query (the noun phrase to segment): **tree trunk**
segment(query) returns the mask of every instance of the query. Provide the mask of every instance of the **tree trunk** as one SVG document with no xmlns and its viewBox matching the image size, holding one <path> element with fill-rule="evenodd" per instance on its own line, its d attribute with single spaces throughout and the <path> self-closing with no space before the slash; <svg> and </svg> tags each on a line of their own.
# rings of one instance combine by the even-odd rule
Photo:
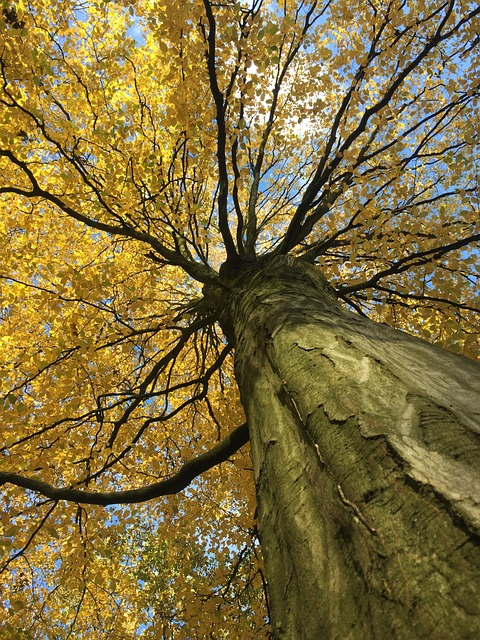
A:
<svg viewBox="0 0 480 640">
<path fill-rule="evenodd" d="M 258 527 L 264 555 L 274 638 L 290 640 L 403 639 L 473 640 L 480 637 L 480 556 L 478 543 L 480 532 L 480 365 L 381 324 L 374 323 L 342 308 L 317 268 L 284 255 L 257 272 L 247 272 L 233 285 L 229 309 L 236 340 L 236 374 L 249 425 L 258 501 Z"/>
</svg>

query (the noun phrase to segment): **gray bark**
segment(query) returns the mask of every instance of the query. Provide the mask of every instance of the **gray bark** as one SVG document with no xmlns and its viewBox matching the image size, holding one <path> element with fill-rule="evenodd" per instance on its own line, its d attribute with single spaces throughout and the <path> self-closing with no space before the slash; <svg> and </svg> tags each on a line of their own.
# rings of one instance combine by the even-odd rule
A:
<svg viewBox="0 0 480 640">
<path fill-rule="evenodd" d="M 231 286 L 230 319 L 236 338 L 236 374 L 249 426 L 258 500 L 258 527 L 264 555 L 274 638 L 287 640 L 374 639 L 467 639 L 480 638 L 480 401 L 480 365 L 381 324 L 374 323 L 341 307 L 318 269 L 284 255 L 259 271 L 248 273 Z"/>
</svg>

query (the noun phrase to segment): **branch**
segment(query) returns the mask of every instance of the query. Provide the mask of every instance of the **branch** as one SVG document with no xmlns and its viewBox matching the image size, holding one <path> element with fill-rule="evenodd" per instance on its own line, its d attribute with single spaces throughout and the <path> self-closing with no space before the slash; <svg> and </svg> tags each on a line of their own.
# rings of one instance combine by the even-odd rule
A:
<svg viewBox="0 0 480 640">
<path fill-rule="evenodd" d="M 444 305 L 450 306 L 456 309 L 461 309 L 478 313 L 480 313 L 480 308 L 475 307 L 461 302 L 459 302 L 446 298 L 422 294 L 406 293 L 376 284 L 375 289 L 404 299 L 440 303 Z"/>
<path fill-rule="evenodd" d="M 278 67 L 272 94 L 272 100 L 266 125 L 262 134 L 257 156 L 252 173 L 253 180 L 250 190 L 247 213 L 246 236 L 246 249 L 247 255 L 254 256 L 254 248 L 258 233 L 257 225 L 256 210 L 262 174 L 262 170 L 268 141 L 272 132 L 275 120 L 277 107 L 280 96 L 280 92 L 283 83 L 287 75 L 288 70 L 300 50 L 308 31 L 312 25 L 322 17 L 329 4 L 327 3 L 321 12 L 316 16 L 312 17 L 317 4 L 315 0 L 306 15 L 300 35 L 296 44 L 292 41 L 285 61 L 282 68 Z"/>
<path fill-rule="evenodd" d="M 160 374 L 170 363 L 174 363 L 191 336 L 208 324 L 212 317 L 210 316 L 196 321 L 183 331 L 176 344 L 173 348 L 158 361 L 154 365 L 139 387 L 138 392 L 132 401 L 125 410 L 123 414 L 114 424 L 114 428 L 108 442 L 108 447 L 112 448 L 122 424 L 125 424 L 132 413 L 145 399 L 154 397 L 159 393 L 146 393 L 149 385 L 154 384 Z M 188 386 L 196 382 L 187 382 Z"/>
<path fill-rule="evenodd" d="M 0 157 L 6 157 L 23 172 L 31 183 L 31 190 L 13 186 L 0 187 L 0 193 L 14 193 L 29 198 L 42 198 L 54 205 L 64 213 L 70 217 L 92 228 L 114 235 L 119 235 L 137 240 L 151 246 L 153 250 L 165 259 L 166 263 L 179 266 L 195 279 L 204 283 L 217 281 L 217 276 L 212 268 L 200 263 L 187 260 L 180 252 L 169 249 L 156 238 L 148 233 L 140 231 L 128 224 L 123 220 L 121 226 L 94 220 L 65 204 L 60 197 L 42 188 L 27 162 L 18 159 L 10 150 L 0 149 Z"/>
<path fill-rule="evenodd" d="M 370 279 L 351 286 L 340 286 L 339 291 L 342 295 L 353 292 L 376 287 L 379 280 L 391 275 L 396 275 L 416 266 L 428 263 L 432 260 L 437 260 L 442 256 L 447 253 L 478 242 L 480 241 L 480 234 L 476 234 L 455 242 L 405 256 L 395 262 L 388 268 L 373 275 Z"/>
<path fill-rule="evenodd" d="M 9 565 L 11 563 L 23 554 L 30 546 L 34 539 L 42 528 L 57 505 L 57 501 L 56 500 L 52 506 L 49 509 L 40 522 L 35 528 L 22 548 L 8 558 L 1 568 L 0 573 L 2 573 Z"/>
<path fill-rule="evenodd" d="M 228 435 L 218 444 L 208 451 L 185 463 L 176 474 L 167 479 L 146 487 L 131 490 L 108 492 L 95 492 L 63 488 L 56 488 L 45 482 L 14 473 L 0 472 L 0 484 L 10 483 L 39 493 L 55 501 L 64 500 L 81 504 L 103 505 L 138 503 L 154 499 L 160 496 L 178 493 L 188 486 L 193 479 L 213 467 L 224 462 L 249 441 L 248 425 L 244 423 L 238 427 Z"/>
<path fill-rule="evenodd" d="M 218 223 L 228 257 L 235 260 L 238 256 L 228 223 L 228 174 L 226 158 L 226 138 L 227 140 L 225 117 L 226 102 L 218 84 L 216 72 L 216 24 L 211 5 L 209 0 L 203 0 L 209 28 L 208 37 L 202 25 L 202 30 L 208 46 L 208 51 L 206 57 L 211 93 L 215 102 L 217 127 L 218 134 L 217 139 L 217 155 L 219 176 L 218 217 Z"/>
</svg>

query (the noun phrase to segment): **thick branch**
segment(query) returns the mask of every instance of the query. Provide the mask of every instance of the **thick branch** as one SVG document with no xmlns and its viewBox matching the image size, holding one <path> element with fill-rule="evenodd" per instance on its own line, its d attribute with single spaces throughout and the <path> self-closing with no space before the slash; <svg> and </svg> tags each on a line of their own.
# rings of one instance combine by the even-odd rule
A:
<svg viewBox="0 0 480 640">
<path fill-rule="evenodd" d="M 233 431 L 214 447 L 208 451 L 185 463 L 176 474 L 167 479 L 146 487 L 131 490 L 108 492 L 95 492 L 63 488 L 56 488 L 45 482 L 14 473 L 0 472 L 0 483 L 10 483 L 39 493 L 56 501 L 61 500 L 83 504 L 101 505 L 105 506 L 115 504 L 140 503 L 165 495 L 178 493 L 188 486 L 192 480 L 209 469 L 225 461 L 249 441 L 248 425 L 244 423 Z"/>
<path fill-rule="evenodd" d="M 211 92 L 215 103 L 216 110 L 217 132 L 217 156 L 219 176 L 218 217 L 219 228 L 223 238 L 228 257 L 235 260 L 238 256 L 228 223 L 228 212 L 227 208 L 228 198 L 228 175 L 226 159 L 226 143 L 225 102 L 224 97 L 219 87 L 216 72 L 216 55 L 215 51 L 216 43 L 216 23 L 209 0 L 204 0 L 204 4 L 209 27 L 208 37 L 204 34 L 208 44 L 207 65 Z"/>
</svg>

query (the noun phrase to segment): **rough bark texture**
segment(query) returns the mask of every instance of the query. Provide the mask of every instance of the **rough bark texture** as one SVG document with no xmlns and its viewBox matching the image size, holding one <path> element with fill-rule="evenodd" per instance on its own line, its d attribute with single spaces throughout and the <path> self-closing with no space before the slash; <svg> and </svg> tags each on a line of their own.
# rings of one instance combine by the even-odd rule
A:
<svg viewBox="0 0 480 640">
<path fill-rule="evenodd" d="M 480 637 L 480 435 L 480 367 L 475 363 L 383 325 L 374 323 L 341 308 L 318 269 L 283 255 L 257 273 L 248 273 L 233 286 L 229 307 L 236 339 L 236 373 L 249 425 L 258 497 L 258 525 L 265 561 L 274 638 L 289 640 L 452 639 L 468 640 Z"/>
</svg>

